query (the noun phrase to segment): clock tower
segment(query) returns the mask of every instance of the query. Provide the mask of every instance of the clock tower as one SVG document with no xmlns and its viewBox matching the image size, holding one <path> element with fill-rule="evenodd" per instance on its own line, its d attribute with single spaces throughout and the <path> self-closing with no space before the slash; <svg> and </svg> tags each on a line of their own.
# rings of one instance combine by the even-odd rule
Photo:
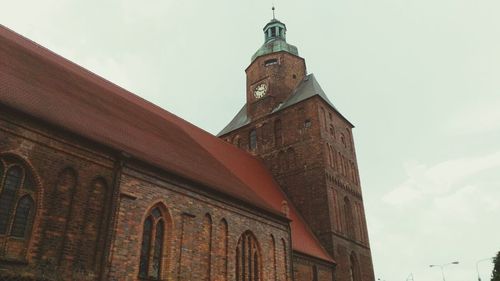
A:
<svg viewBox="0 0 500 281">
<path fill-rule="evenodd" d="M 263 28 L 265 39 L 263 46 L 252 56 L 251 63 L 246 70 L 247 78 L 247 113 L 250 118 L 255 119 L 267 114 L 278 107 L 292 92 L 303 79 L 306 74 L 306 68 L 304 59 L 298 56 L 298 51 L 296 47 L 286 42 L 286 25 L 278 20 L 273 19 Z"/>
<path fill-rule="evenodd" d="M 335 281 L 374 281 L 374 276 L 356 155 L 352 133 L 353 125 L 338 110 L 324 92 L 313 74 L 307 74 L 305 60 L 299 56 L 297 48 L 286 41 L 286 25 L 274 18 L 264 26 L 264 43 L 251 58 L 251 62 L 246 70 L 246 103 L 229 124 L 220 132 L 218 136 L 260 158 L 267 167 L 288 197 L 292 206 L 298 210 L 323 246 L 337 262 Z M 299 280 L 325 280 L 315 278 L 313 274 L 309 276 L 307 272 L 314 272 L 315 265 L 305 270 L 313 261 L 295 263 L 304 259 L 298 254 L 294 258 L 294 267 Z"/>
</svg>

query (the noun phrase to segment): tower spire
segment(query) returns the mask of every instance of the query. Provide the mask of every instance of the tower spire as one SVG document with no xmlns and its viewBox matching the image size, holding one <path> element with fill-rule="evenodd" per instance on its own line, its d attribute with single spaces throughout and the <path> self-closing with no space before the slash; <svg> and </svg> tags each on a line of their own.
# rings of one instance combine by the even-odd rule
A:
<svg viewBox="0 0 500 281">
<path fill-rule="evenodd" d="M 272 6 L 273 20 L 276 19 L 275 16 L 275 6 L 274 5 Z"/>
</svg>

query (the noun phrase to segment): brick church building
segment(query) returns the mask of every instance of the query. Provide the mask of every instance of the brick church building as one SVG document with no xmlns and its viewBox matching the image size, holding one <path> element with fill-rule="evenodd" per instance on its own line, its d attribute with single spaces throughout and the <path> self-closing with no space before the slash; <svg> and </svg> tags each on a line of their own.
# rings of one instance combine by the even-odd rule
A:
<svg viewBox="0 0 500 281">
<path fill-rule="evenodd" d="M 297 48 L 286 41 L 286 26 L 274 18 L 264 28 L 265 42 L 254 55 L 247 69 L 246 102 L 236 116 L 216 137 L 61 57 L 0 25 L 0 280 L 97 280 L 308 281 L 374 281 L 374 276 L 352 132 L 353 125 L 338 111 L 323 91 L 313 75 L 307 73 L 304 59 L 299 56 Z"/>
</svg>

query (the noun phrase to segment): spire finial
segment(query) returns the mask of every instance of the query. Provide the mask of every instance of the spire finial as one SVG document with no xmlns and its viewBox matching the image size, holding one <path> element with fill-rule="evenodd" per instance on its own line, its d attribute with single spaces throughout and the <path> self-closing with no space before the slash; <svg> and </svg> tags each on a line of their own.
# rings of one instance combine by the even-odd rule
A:
<svg viewBox="0 0 500 281">
<path fill-rule="evenodd" d="M 273 19 L 275 19 L 275 7 L 273 4 L 272 9 L 273 15 Z"/>
</svg>

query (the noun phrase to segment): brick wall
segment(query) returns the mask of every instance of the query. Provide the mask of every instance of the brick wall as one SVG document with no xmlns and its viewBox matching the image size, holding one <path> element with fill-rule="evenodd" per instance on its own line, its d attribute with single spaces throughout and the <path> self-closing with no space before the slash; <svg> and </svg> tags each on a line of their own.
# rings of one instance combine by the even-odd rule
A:
<svg viewBox="0 0 500 281">
<path fill-rule="evenodd" d="M 35 201 L 36 209 L 33 226 L 29 235 L 22 244 L 25 254 L 7 262 L 7 252 L 0 259 L 0 266 L 13 270 L 26 272 L 29 276 L 45 271 L 50 271 L 49 275 L 68 279 L 77 276 L 98 276 L 102 269 L 103 248 L 108 217 L 112 174 L 113 159 L 98 151 L 87 150 L 84 146 L 67 135 L 50 130 L 43 126 L 38 126 L 29 120 L 2 107 L 0 118 L 0 155 L 4 156 L 9 155 L 19 158 L 25 163 L 25 167 L 33 173 L 35 180 L 36 197 Z"/>
<path fill-rule="evenodd" d="M 156 169 L 134 159 L 119 157 L 113 151 L 47 125 L 3 107 L 0 111 L 0 155 L 14 155 L 24 161 L 35 177 L 37 194 L 35 222 L 27 242 L 21 245 L 25 254 L 16 260 L 7 260 L 4 251 L 0 252 L 0 271 L 35 277 L 45 276 L 52 280 L 114 280 L 138 280 L 140 254 L 144 220 L 153 207 L 160 206 L 164 210 L 166 221 L 161 280 L 235 280 L 236 262 L 236 247 L 240 235 L 246 231 L 251 231 L 258 241 L 261 265 L 261 280 L 292 280 L 290 231 L 287 219 L 259 210 L 221 194 L 215 193 L 208 188 Z M 114 178 L 118 180 L 118 190 L 114 190 Z M 122 158 L 123 162 L 117 172 L 117 162 Z"/>
<path fill-rule="evenodd" d="M 289 242 L 289 230 L 287 223 L 256 213 L 250 209 L 244 210 L 230 202 L 196 191 L 198 188 L 168 177 L 160 177 L 156 174 L 149 174 L 140 168 L 131 166 L 124 169 L 121 181 L 119 214 L 116 227 L 117 231 L 112 251 L 113 255 L 110 280 L 135 280 L 138 274 L 138 261 L 142 230 L 142 223 L 144 216 L 151 207 L 161 203 L 168 211 L 170 223 L 167 233 L 167 257 L 164 264 L 165 270 L 163 278 L 167 280 L 235 280 L 235 265 L 236 247 L 241 234 L 249 229 L 255 236 L 260 246 L 263 266 L 261 274 L 265 280 L 274 275 L 275 269 L 284 273 L 284 252 L 278 248 L 275 258 L 268 250 L 274 248 L 272 236 Z"/>
<path fill-rule="evenodd" d="M 367 229 L 353 139 L 351 124 L 319 97 L 317 96 L 277 112 L 256 118 L 248 125 L 220 137 L 230 142 L 238 138 L 240 147 L 262 158 L 269 169 L 293 203 L 298 209 L 322 243 L 339 264 L 336 275 L 340 281 L 349 280 L 350 256 L 353 251 L 358 257 L 362 281 L 370 281 L 374 279 Z M 254 150 L 250 150 L 248 135 L 255 128 L 257 135 L 257 145 Z M 279 137 L 277 137 L 276 126 L 277 119 L 280 123 Z M 346 249 L 339 252 L 339 248 Z"/>
</svg>

